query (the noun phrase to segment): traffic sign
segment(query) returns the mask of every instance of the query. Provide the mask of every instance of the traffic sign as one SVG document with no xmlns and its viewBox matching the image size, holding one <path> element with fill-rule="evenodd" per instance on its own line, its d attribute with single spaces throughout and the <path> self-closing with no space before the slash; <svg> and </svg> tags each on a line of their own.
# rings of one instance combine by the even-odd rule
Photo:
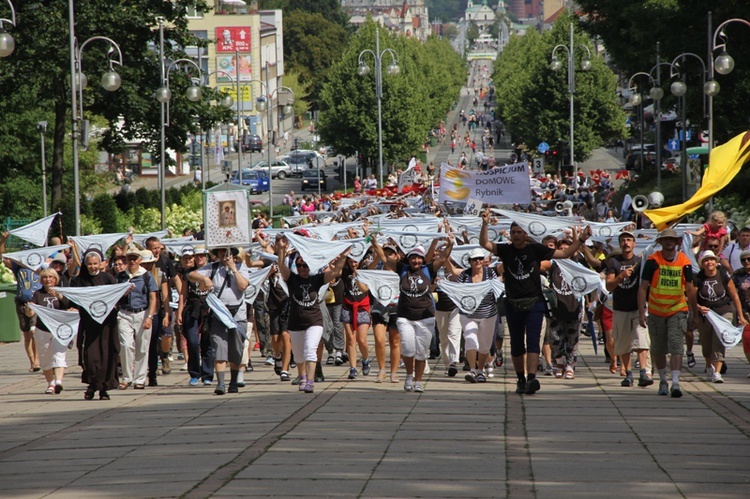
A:
<svg viewBox="0 0 750 499">
<path fill-rule="evenodd" d="M 544 157 L 540 157 L 538 158 L 533 158 L 533 162 L 532 167 L 534 175 L 535 174 L 543 174 L 544 172 Z"/>
<path fill-rule="evenodd" d="M 549 149 L 549 144 L 545 142 L 541 142 L 538 146 L 537 150 L 541 153 L 543 154 L 546 153 Z"/>
<path fill-rule="evenodd" d="M 701 132 L 700 139 L 702 143 L 707 143 L 709 140 L 709 134 L 708 130 L 704 130 Z"/>
<path fill-rule="evenodd" d="M 680 150 L 680 141 L 675 139 L 672 139 L 668 141 L 668 150 L 672 151 L 676 151 Z"/>
</svg>

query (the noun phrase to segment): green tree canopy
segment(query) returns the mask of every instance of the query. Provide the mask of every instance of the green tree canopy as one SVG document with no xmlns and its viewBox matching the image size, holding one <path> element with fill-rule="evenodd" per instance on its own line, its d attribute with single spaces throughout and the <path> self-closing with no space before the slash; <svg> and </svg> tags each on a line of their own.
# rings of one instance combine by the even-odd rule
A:
<svg viewBox="0 0 750 499">
<path fill-rule="evenodd" d="M 535 145 L 543 141 L 553 144 L 560 142 L 569 144 L 570 119 L 567 65 L 563 62 L 563 68 L 557 72 L 550 70 L 551 54 L 557 44 L 568 46 L 570 17 L 563 14 L 550 31 L 540 34 L 534 30 L 530 30 L 522 37 L 513 37 L 496 63 L 493 78 L 495 83 L 499 115 L 516 142 Z M 624 132 L 625 117 L 616 103 L 616 77 L 601 58 L 595 55 L 594 48 L 588 36 L 577 31 L 574 37 L 576 60 L 576 71 L 574 129 L 575 161 L 585 160 L 594 149 L 603 145 L 612 138 L 621 137 Z M 585 52 L 579 45 L 588 46 L 592 53 L 592 70 L 580 71 L 580 63 Z M 558 49 L 557 57 L 567 62 L 566 49 Z"/>
</svg>

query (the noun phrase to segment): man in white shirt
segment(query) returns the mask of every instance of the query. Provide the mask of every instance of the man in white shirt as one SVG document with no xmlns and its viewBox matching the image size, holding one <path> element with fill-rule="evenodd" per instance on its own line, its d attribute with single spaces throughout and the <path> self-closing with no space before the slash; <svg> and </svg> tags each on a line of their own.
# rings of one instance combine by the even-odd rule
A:
<svg viewBox="0 0 750 499">
<path fill-rule="evenodd" d="M 750 226 L 745 226 L 740 231 L 738 239 L 727 246 L 723 251 L 723 255 L 729 263 L 730 267 L 731 267 L 730 272 L 743 268 L 740 260 L 740 256 L 743 251 L 750 249 Z"/>
</svg>

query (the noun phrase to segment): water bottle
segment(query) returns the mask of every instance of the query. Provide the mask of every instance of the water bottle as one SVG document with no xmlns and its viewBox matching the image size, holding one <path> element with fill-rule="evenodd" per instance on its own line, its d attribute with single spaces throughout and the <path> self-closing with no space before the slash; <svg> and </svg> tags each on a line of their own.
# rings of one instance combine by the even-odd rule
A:
<svg viewBox="0 0 750 499">
<path fill-rule="evenodd" d="M 437 272 L 437 278 L 443 279 L 444 277 L 445 279 L 445 271 L 444 267 L 440 267 Z"/>
</svg>

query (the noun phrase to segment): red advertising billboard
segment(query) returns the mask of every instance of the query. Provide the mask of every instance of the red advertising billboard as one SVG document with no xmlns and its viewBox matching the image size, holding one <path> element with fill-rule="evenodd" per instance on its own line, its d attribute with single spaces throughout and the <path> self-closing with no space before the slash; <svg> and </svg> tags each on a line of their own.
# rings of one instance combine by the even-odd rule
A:
<svg viewBox="0 0 750 499">
<path fill-rule="evenodd" d="M 249 26 L 226 26 L 224 27 L 217 27 L 215 31 L 216 49 L 216 53 L 223 53 L 234 52 L 238 50 L 241 52 L 251 52 L 251 30 Z"/>
</svg>

